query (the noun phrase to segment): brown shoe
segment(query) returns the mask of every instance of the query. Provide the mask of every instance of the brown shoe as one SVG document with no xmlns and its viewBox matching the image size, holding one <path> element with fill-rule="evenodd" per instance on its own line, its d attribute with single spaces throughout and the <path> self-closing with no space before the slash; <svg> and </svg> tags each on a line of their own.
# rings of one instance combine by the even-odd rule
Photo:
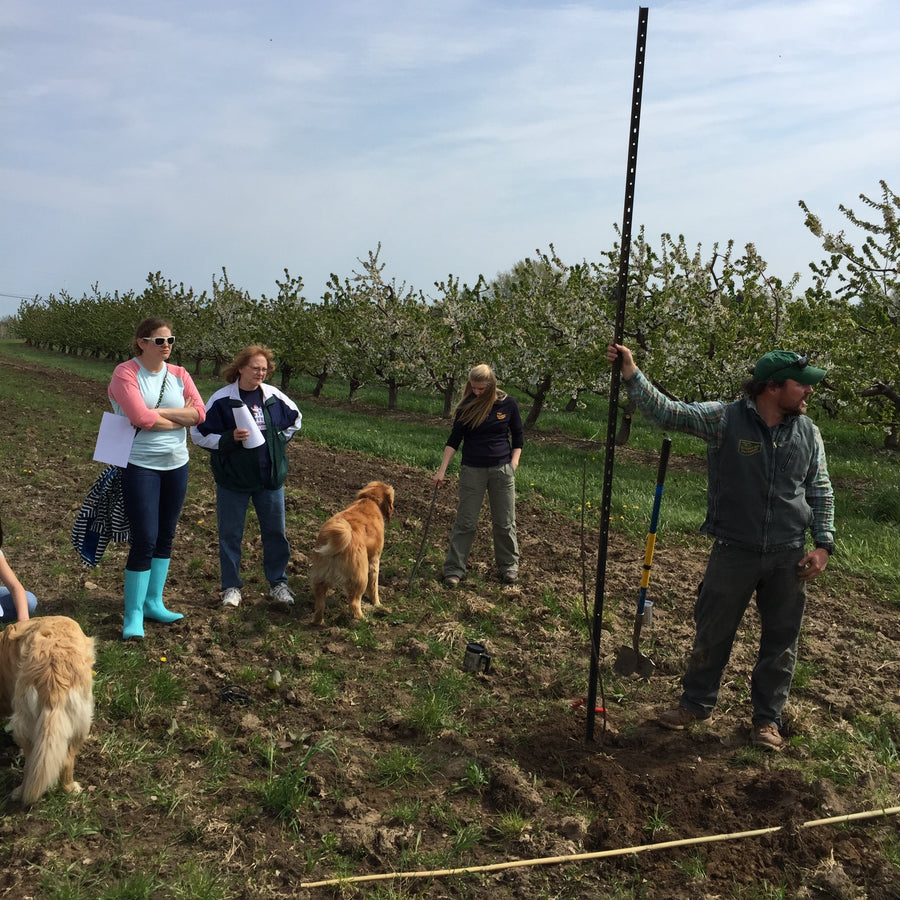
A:
<svg viewBox="0 0 900 900">
<path fill-rule="evenodd" d="M 767 750 L 779 752 L 784 744 L 778 728 L 774 723 L 765 723 L 765 724 L 753 726 L 751 740 L 753 745 Z"/>
<path fill-rule="evenodd" d="M 699 721 L 706 721 L 708 717 L 699 716 L 679 705 L 660 714 L 657 720 L 658 724 L 665 728 L 672 730 L 683 730 L 689 725 Z"/>
<path fill-rule="evenodd" d="M 454 589 L 458 586 L 460 582 L 460 577 L 452 575 L 444 577 L 443 582 L 443 587 L 450 589 Z"/>
</svg>

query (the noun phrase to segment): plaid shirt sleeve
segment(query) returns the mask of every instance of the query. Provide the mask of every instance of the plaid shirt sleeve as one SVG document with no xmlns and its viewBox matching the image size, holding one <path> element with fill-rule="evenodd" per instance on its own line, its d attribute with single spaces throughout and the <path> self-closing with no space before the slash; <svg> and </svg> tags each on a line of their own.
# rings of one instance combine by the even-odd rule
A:
<svg viewBox="0 0 900 900">
<path fill-rule="evenodd" d="M 641 411 L 650 422 L 665 430 L 694 435 L 709 444 L 719 445 L 726 405 L 719 401 L 693 403 L 671 400 L 651 384 L 639 369 L 632 379 L 623 381 L 630 399 L 634 400 Z"/>
<path fill-rule="evenodd" d="M 834 544 L 834 494 L 827 467 L 824 445 L 820 432 L 816 427 L 815 432 L 816 454 L 808 474 L 806 484 L 806 499 L 813 511 L 813 523 L 811 529 L 815 543 Z"/>
</svg>

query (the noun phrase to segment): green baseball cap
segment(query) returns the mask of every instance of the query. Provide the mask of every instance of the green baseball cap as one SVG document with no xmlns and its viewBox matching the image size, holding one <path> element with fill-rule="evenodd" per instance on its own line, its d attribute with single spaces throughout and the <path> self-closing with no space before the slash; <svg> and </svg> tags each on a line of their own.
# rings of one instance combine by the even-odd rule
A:
<svg viewBox="0 0 900 900">
<path fill-rule="evenodd" d="M 781 381 L 792 379 L 802 384 L 809 385 L 816 385 L 826 376 L 826 370 L 809 365 L 807 356 L 791 351 L 776 350 L 766 354 L 757 361 L 753 371 L 753 379 L 758 382 Z"/>
</svg>

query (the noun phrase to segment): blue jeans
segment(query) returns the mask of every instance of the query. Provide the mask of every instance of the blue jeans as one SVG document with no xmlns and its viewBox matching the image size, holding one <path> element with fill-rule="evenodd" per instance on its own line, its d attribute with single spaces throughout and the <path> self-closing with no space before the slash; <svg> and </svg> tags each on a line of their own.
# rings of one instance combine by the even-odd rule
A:
<svg viewBox="0 0 900 900">
<path fill-rule="evenodd" d="M 751 676 L 752 721 L 755 726 L 774 722 L 780 729 L 782 712 L 788 698 L 794 671 L 806 597 L 805 583 L 799 579 L 797 565 L 807 551 L 801 548 L 764 553 L 745 550 L 717 541 L 713 547 L 695 606 L 696 635 L 691 656 L 682 681 L 684 691 L 679 704 L 700 717 L 709 717 L 715 705 L 724 669 L 728 661 L 739 625 L 755 591 L 761 631 L 757 660 Z"/>
<path fill-rule="evenodd" d="M 125 568 L 134 571 L 149 571 L 152 558 L 170 558 L 174 537 L 187 489 L 188 463 L 180 467 L 170 470 L 156 470 L 130 464 L 123 470 L 122 479 L 124 502 L 130 525 L 130 550 Z"/>
<path fill-rule="evenodd" d="M 0 585 L 0 622 L 7 623 L 16 622 L 18 617 L 16 611 L 10 592 L 5 586 Z M 29 616 L 33 616 L 37 605 L 36 596 L 32 593 L 26 590 L 26 594 Z"/>
<path fill-rule="evenodd" d="M 262 489 L 251 492 L 233 491 L 217 484 L 216 490 L 221 584 L 223 591 L 231 587 L 240 588 L 244 585 L 239 575 L 242 553 L 242 542 L 247 510 L 251 499 L 257 515 L 261 536 L 265 577 L 272 586 L 287 581 L 286 571 L 290 556 L 290 547 L 286 534 L 285 504 L 283 487 L 274 490 Z"/>
<path fill-rule="evenodd" d="M 467 562 L 476 531 L 485 493 L 488 494 L 491 513 L 493 545 L 496 565 L 501 574 L 517 572 L 519 558 L 515 514 L 515 471 L 510 462 L 502 465 L 482 468 L 461 465 L 458 487 L 459 500 L 456 517 L 449 540 L 449 546 L 443 567 L 443 577 L 453 576 L 461 578 L 465 575 Z"/>
</svg>

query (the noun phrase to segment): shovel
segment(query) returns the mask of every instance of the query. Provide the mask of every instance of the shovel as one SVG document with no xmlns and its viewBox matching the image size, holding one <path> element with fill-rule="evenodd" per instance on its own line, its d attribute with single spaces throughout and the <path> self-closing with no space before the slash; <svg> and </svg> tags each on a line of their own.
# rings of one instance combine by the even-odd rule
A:
<svg viewBox="0 0 900 900">
<path fill-rule="evenodd" d="M 634 626 L 632 647 L 623 646 L 619 648 L 614 665 L 615 671 L 622 675 L 637 674 L 646 681 L 654 674 L 655 666 L 651 659 L 639 651 L 639 642 L 643 622 L 657 529 L 664 482 L 672 440 L 665 438 L 662 445 L 659 462 L 654 502 L 651 518 L 650 529 L 647 539 L 637 610 Z"/>
<path fill-rule="evenodd" d="M 416 561 L 410 575 L 408 583 L 407 590 L 411 587 L 419 568 L 426 542 L 433 512 L 437 496 L 438 489 L 435 485 L 431 502 L 425 523 L 423 537 Z"/>
</svg>

